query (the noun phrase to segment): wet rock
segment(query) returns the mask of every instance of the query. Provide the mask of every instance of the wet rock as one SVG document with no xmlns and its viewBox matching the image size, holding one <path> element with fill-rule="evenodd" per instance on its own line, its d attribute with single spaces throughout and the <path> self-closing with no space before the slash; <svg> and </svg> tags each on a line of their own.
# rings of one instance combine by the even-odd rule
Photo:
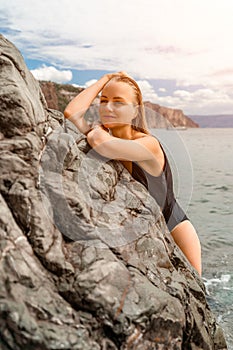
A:
<svg viewBox="0 0 233 350">
<path fill-rule="evenodd" d="M 142 185 L 136 182 L 119 162 L 106 159 L 100 156 L 90 148 L 85 138 L 69 122 L 65 122 L 61 113 L 48 109 L 38 83 L 28 71 L 18 50 L 1 35 L 0 40 L 1 87 L 0 98 L 0 211 L 0 347 L 5 350 L 34 349 L 135 349 L 139 350 L 154 349 L 227 349 L 224 337 L 206 301 L 204 284 L 172 240 L 158 206 Z"/>
</svg>

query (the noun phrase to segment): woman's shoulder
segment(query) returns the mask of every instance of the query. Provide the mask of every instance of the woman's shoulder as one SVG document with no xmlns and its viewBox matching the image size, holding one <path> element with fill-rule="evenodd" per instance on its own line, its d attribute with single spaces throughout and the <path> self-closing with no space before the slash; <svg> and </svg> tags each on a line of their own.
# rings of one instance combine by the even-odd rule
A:
<svg viewBox="0 0 233 350">
<path fill-rule="evenodd" d="M 143 170 L 147 171 L 150 175 L 155 176 L 159 176 L 162 172 L 164 168 L 165 164 L 165 159 L 163 151 L 161 147 L 160 143 L 156 137 L 150 134 L 147 134 L 139 132 L 138 131 L 137 136 L 134 140 L 138 143 L 139 143 L 145 147 L 154 155 L 154 159 L 149 159 L 137 162 L 141 167 Z"/>
<path fill-rule="evenodd" d="M 147 140 L 153 143 L 156 143 L 158 145 L 160 144 L 157 138 L 151 134 L 147 134 L 142 132 L 138 132 L 136 133 L 135 134 L 133 140 L 138 140 L 143 138 L 147 138 Z"/>
</svg>

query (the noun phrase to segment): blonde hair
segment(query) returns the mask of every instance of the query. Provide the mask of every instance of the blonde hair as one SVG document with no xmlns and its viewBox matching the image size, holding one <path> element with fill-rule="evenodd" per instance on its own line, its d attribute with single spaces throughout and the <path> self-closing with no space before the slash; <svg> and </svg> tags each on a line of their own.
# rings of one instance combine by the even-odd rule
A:
<svg viewBox="0 0 233 350">
<path fill-rule="evenodd" d="M 143 103 L 143 99 L 141 91 L 138 85 L 135 80 L 127 75 L 121 74 L 117 75 L 116 73 L 110 80 L 111 81 L 122 82 L 126 83 L 132 87 L 134 91 L 137 102 L 137 106 L 138 110 L 137 115 L 132 121 L 132 125 L 131 125 L 134 130 L 142 132 L 148 134 L 150 134 L 147 124 L 145 114 L 145 108 Z"/>
</svg>

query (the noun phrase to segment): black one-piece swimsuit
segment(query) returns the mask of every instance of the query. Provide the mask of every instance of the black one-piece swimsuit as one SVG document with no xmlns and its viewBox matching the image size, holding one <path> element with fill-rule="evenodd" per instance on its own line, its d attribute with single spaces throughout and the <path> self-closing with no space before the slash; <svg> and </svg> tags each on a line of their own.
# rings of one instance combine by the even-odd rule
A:
<svg viewBox="0 0 233 350">
<path fill-rule="evenodd" d="M 173 230 L 176 225 L 185 220 L 188 220 L 188 218 L 180 206 L 177 202 L 175 198 L 173 187 L 173 181 L 171 169 L 166 155 L 161 145 L 165 158 L 165 162 L 164 169 L 160 176 L 154 176 L 150 174 L 139 166 L 136 162 L 132 162 L 132 177 L 136 180 L 144 185 L 152 196 L 154 197 L 161 209 L 170 232 Z"/>
</svg>

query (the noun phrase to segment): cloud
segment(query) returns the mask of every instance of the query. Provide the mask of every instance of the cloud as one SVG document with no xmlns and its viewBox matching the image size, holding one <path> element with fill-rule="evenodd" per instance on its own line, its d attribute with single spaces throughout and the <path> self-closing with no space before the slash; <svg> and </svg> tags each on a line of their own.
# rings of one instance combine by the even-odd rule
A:
<svg viewBox="0 0 233 350">
<path fill-rule="evenodd" d="M 29 56 L 46 60 L 72 68 L 118 70 L 123 68 L 133 75 L 161 79 L 178 79 L 191 83 L 216 70 L 221 70 L 223 65 L 227 62 L 232 62 L 233 52 L 231 30 L 233 3 L 229 1 L 215 2 L 208 0 L 203 1 L 199 0 L 177 0 L 173 2 L 167 0 L 121 1 L 116 9 L 115 0 L 103 0 L 99 2 L 88 0 L 83 2 L 60 0 L 58 7 L 56 0 L 50 0 L 49 2 L 39 1 L 32 4 L 29 0 L 9 0 L 3 7 L 3 11 L 9 20 L 10 26 L 19 32 L 11 37 L 15 43 L 25 50 Z M 88 27 L 87 23 L 97 24 Z M 115 15 L 120 11 L 121 16 Z"/>
<path fill-rule="evenodd" d="M 40 80 L 51 81 L 59 83 L 64 83 L 68 82 L 72 80 L 72 72 L 69 70 L 59 70 L 52 66 L 48 66 L 44 65 L 43 66 L 37 69 L 31 70 L 31 72 L 34 76 L 36 79 Z"/>
<path fill-rule="evenodd" d="M 232 114 L 233 110 L 233 95 L 226 91 L 222 91 L 218 89 L 214 89 L 202 88 L 191 92 L 186 90 L 175 90 L 172 95 L 168 96 L 158 97 L 156 103 L 169 107 L 174 108 L 182 109 L 186 115 L 195 115 L 216 114 Z"/>
<path fill-rule="evenodd" d="M 233 67 L 228 67 L 230 68 L 226 68 L 215 72 L 214 71 L 212 75 L 216 77 L 221 76 L 231 76 L 232 79 L 233 73 Z"/>
<path fill-rule="evenodd" d="M 168 91 L 164 88 L 159 88 L 158 91 L 161 92 L 165 92 Z"/>
<path fill-rule="evenodd" d="M 183 89 L 179 89 L 175 90 L 172 94 L 168 95 L 158 96 L 155 91 L 154 87 L 146 80 L 141 80 L 137 82 L 142 92 L 144 101 L 148 100 L 154 103 L 162 105 L 167 107 L 184 110 L 187 115 L 210 114 L 232 114 L 233 110 L 233 92 L 226 90 L 220 90 L 216 88 L 200 88 L 190 91 Z M 166 89 L 160 88 L 160 91 L 166 92 Z"/>
<path fill-rule="evenodd" d="M 79 1 L 73 0 L 59 0 L 59 7 L 56 0 L 31 2 L 30 0 L 9 0 L 1 4 L 1 18 L 4 24 L 4 33 L 21 51 L 29 59 L 35 59 L 50 63 L 61 71 L 74 69 L 115 71 L 124 70 L 141 81 L 153 79 L 176 80 L 178 89 L 186 91 L 192 85 L 201 85 L 206 88 L 214 91 L 214 95 L 217 99 L 215 104 L 219 103 L 217 90 L 222 90 L 225 97 L 221 99 L 228 102 L 231 97 L 232 85 L 232 74 L 225 74 L 232 71 L 233 52 L 232 37 L 232 24 L 233 2 L 226 0 L 220 1 L 204 0 L 143 0 L 133 0 L 121 1 L 116 5 L 115 0 L 102 0 L 98 2 L 94 0 Z M 181 91 L 175 94 L 167 97 L 168 103 L 179 101 L 189 111 L 192 107 L 191 103 L 195 95 L 182 95 Z M 156 92 L 144 83 L 143 87 L 145 96 L 156 98 Z M 226 102 L 226 110 L 232 105 Z"/>
<path fill-rule="evenodd" d="M 86 88 L 90 86 L 96 82 L 98 80 L 96 79 L 92 79 L 86 82 L 85 83 L 84 85 L 76 84 L 72 84 L 72 86 L 82 88 Z"/>
<path fill-rule="evenodd" d="M 85 87 L 88 87 L 95 83 L 97 80 L 95 79 L 91 79 L 93 80 L 90 80 L 85 83 Z"/>
<path fill-rule="evenodd" d="M 159 96 L 156 92 L 154 87 L 149 81 L 145 80 L 136 80 L 141 90 L 143 97 L 143 101 L 149 101 L 153 103 L 158 104 L 170 108 L 183 110 L 186 115 L 190 115 L 221 114 L 232 114 L 233 108 L 233 92 L 229 92 L 227 89 L 221 90 L 214 88 L 201 88 L 193 89 L 190 91 L 183 89 L 177 89 L 173 91 L 170 95 L 163 94 L 163 96 Z M 87 81 L 83 87 L 87 87 L 91 85 L 96 82 L 96 78 L 91 80 Z M 166 89 L 160 88 L 163 92 L 166 92 Z"/>
<path fill-rule="evenodd" d="M 146 80 L 138 80 L 137 82 L 141 90 L 143 97 L 144 100 L 147 101 L 155 102 L 158 98 L 158 96 L 155 91 L 152 85 Z"/>
</svg>

